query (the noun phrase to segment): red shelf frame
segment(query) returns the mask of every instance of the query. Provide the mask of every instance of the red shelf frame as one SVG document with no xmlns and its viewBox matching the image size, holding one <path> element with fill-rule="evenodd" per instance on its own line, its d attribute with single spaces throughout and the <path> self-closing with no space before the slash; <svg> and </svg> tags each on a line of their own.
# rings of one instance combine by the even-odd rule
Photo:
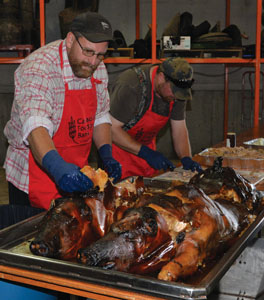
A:
<svg viewBox="0 0 264 300">
<path fill-rule="evenodd" d="M 242 65 L 254 67 L 255 71 L 255 87 L 254 110 L 254 127 L 259 127 L 259 117 L 260 75 L 261 65 L 264 61 L 261 57 L 261 26 L 262 4 L 262 0 L 256 0 L 257 7 L 256 12 L 256 48 L 255 59 L 231 58 L 185 58 L 191 64 L 223 64 L 225 69 L 225 75 L 224 84 L 225 88 L 224 93 L 224 136 L 225 138 L 228 130 L 228 107 L 229 99 L 228 92 L 229 88 L 228 79 L 228 71 L 229 67 L 236 66 L 242 64 Z M 124 64 L 151 64 L 160 62 L 165 59 L 157 59 L 156 47 L 157 31 L 156 33 L 157 17 L 157 0 L 152 0 L 152 57 L 149 59 L 114 58 L 109 58 L 105 59 L 105 63 Z M 45 45 L 45 7 L 44 0 L 39 0 L 40 16 L 40 46 Z M 140 39 L 140 0 L 135 0 L 136 12 L 136 38 Z M 20 57 L 16 58 L 8 58 L 0 57 L 0 63 L 4 64 L 21 63 L 24 59 Z M 226 26 L 230 25 L 230 8 L 231 10 L 230 0 L 226 0 Z"/>
<path fill-rule="evenodd" d="M 41 47 L 45 45 L 45 7 L 44 0 L 39 0 L 40 21 L 40 47 Z M 19 58 L 13 57 L 0 57 L 0 64 L 18 64 L 22 62 L 23 62 L 24 57 L 17 57 Z"/>
<path fill-rule="evenodd" d="M 255 87 L 254 110 L 254 128 L 259 126 L 259 117 L 260 75 L 261 63 L 264 63 L 264 59 L 261 59 L 260 48 L 261 50 L 261 26 L 262 4 L 262 0 L 257 0 L 257 5 L 256 32 L 256 48 L 255 59 L 229 58 L 212 58 L 208 59 L 198 58 L 185 58 L 191 64 L 224 64 L 225 71 L 224 88 L 224 137 L 225 139 L 228 131 L 228 118 L 229 90 L 228 73 L 229 67 L 235 66 L 239 64 L 242 64 L 246 66 L 251 66 L 255 68 Z M 157 0 L 152 0 L 152 59 L 134 59 L 110 58 L 105 61 L 107 63 L 156 63 L 162 61 L 162 59 L 157 59 L 156 52 L 156 30 L 157 8 Z M 139 39 L 139 10 L 140 12 L 139 4 L 140 6 L 139 0 L 136 0 L 136 34 Z M 230 15 L 231 5 L 230 0 L 226 0 L 226 26 L 230 26 Z"/>
</svg>

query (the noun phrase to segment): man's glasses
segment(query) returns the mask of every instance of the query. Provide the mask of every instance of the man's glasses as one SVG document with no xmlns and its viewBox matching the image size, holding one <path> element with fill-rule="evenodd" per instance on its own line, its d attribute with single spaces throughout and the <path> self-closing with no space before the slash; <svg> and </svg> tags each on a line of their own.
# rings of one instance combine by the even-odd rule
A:
<svg viewBox="0 0 264 300">
<path fill-rule="evenodd" d="M 74 33 L 72 34 L 76 37 L 75 38 L 79 45 L 82 50 L 83 55 L 88 56 L 86 57 L 91 57 L 95 55 L 96 55 L 97 59 L 99 60 L 103 60 L 107 55 L 107 53 L 96 53 L 94 50 L 83 48 L 79 41 L 79 40 L 76 34 Z"/>
</svg>

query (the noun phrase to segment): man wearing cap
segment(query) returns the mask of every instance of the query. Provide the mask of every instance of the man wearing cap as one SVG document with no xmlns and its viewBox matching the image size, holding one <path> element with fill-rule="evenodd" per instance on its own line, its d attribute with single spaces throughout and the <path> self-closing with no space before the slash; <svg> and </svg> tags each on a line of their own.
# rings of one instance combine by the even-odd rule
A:
<svg viewBox="0 0 264 300">
<path fill-rule="evenodd" d="M 185 111 L 186 101 L 191 99 L 191 88 L 193 81 L 193 70 L 186 60 L 179 58 L 169 58 L 159 65 L 145 65 L 124 71 L 118 78 L 114 84 L 110 92 L 110 111 L 112 123 L 113 147 L 113 156 L 122 164 L 122 174 L 121 178 L 125 178 L 129 176 L 140 175 L 149 177 L 155 175 L 158 170 L 173 170 L 175 166 L 161 153 L 156 150 L 156 137 L 158 133 L 170 119 L 174 149 L 181 161 L 184 169 L 201 172 L 201 168 L 199 164 L 191 159 L 191 150 L 188 133 L 185 120 Z"/>
<path fill-rule="evenodd" d="M 108 43 L 112 38 L 112 29 L 109 21 L 99 14 L 92 12 L 86 12 L 78 16 L 73 20 L 70 31 L 64 40 L 55 41 L 40 48 L 27 57 L 15 72 L 15 96 L 10 119 L 7 124 L 4 131 L 9 143 L 6 159 L 4 165 L 9 188 L 10 203 L 28 205 L 45 209 L 49 208 L 51 200 L 62 196 L 66 193 L 79 192 L 85 192 L 93 187 L 92 181 L 79 170 L 88 163 L 88 158 L 93 140 L 99 152 L 105 168 L 110 176 L 117 180 L 121 174 L 121 165 L 112 157 L 111 136 L 111 122 L 109 112 L 110 101 L 107 89 L 108 77 L 103 59 L 108 47 Z"/>
</svg>

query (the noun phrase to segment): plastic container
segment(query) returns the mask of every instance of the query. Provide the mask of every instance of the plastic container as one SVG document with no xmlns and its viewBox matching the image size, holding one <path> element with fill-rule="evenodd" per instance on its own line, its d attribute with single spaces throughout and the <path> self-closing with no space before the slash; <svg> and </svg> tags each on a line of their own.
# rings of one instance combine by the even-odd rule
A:
<svg viewBox="0 0 264 300">
<path fill-rule="evenodd" d="M 4 280 L 0 280 L 0 286 L 1 296 L 0 298 L 6 300 L 56 300 L 58 299 L 56 293 L 57 292 L 50 291 L 45 289 L 35 288 L 30 288 L 26 285 L 10 283 L 10 282 Z"/>
</svg>

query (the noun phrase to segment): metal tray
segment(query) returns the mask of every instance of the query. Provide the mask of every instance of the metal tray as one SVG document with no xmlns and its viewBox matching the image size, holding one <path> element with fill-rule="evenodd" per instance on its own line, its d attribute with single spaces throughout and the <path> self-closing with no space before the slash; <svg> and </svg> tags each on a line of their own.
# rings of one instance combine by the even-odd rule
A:
<svg viewBox="0 0 264 300">
<path fill-rule="evenodd" d="M 236 156 L 228 156 L 228 153 L 223 156 L 222 155 L 223 159 L 222 166 L 225 167 L 231 167 L 235 169 L 244 170 L 260 170 L 264 169 L 264 163 L 263 154 L 262 152 L 261 158 L 252 158 L 248 156 L 247 157 L 243 156 L 244 157 Z M 209 155 L 209 150 L 212 148 L 209 148 L 204 150 L 198 154 L 194 155 L 194 160 L 198 162 L 203 166 L 212 166 L 215 160 L 219 155 Z M 227 149 L 229 148 L 227 147 L 222 147 Z M 252 151 L 254 150 L 252 149 L 247 149 Z M 240 147 L 235 147 L 238 148 L 242 148 Z M 230 150 L 232 149 L 231 147 Z"/>
<path fill-rule="evenodd" d="M 173 186 L 173 183 L 179 182 L 180 183 L 188 183 L 190 180 L 195 174 L 195 173 L 189 170 L 185 170 L 181 167 L 176 167 L 173 171 L 165 172 L 157 176 L 153 177 L 143 177 L 144 184 L 146 187 L 150 187 L 155 189 L 157 190 L 161 189 L 163 191 Z"/>
<path fill-rule="evenodd" d="M 255 139 L 252 140 L 248 141 L 247 141 L 243 143 L 245 147 L 256 149 L 263 149 L 264 151 L 264 138 L 259 138 Z"/>
<path fill-rule="evenodd" d="M 43 213 L 23 221 L 0 231 L 0 264 L 6 266 L 10 266 L 53 275 L 116 288 L 122 290 L 136 292 L 163 298 L 164 299 L 205 299 L 211 293 L 218 282 L 247 245 L 256 235 L 261 229 L 264 223 L 264 212 L 263 210 L 243 234 L 233 245 L 204 275 L 197 283 L 193 284 L 181 283 L 177 282 L 173 283 L 159 280 L 152 277 L 135 275 L 126 273 L 83 266 L 81 264 L 53 259 L 40 257 L 33 255 L 28 251 L 16 253 L 15 249 L 19 248 L 22 245 L 29 244 L 29 240 L 36 234 L 36 227 L 43 216 Z"/>
<path fill-rule="evenodd" d="M 147 188 L 148 187 L 155 189 L 159 189 L 162 190 L 170 188 L 181 183 L 188 183 L 192 177 L 196 174 L 190 171 L 183 170 L 182 168 L 175 168 L 173 172 L 167 172 L 155 177 L 150 178 L 146 177 L 143 178 L 144 184 Z M 238 173 L 252 183 L 252 184 L 256 185 L 263 181 L 264 181 L 264 170 L 258 171 L 260 170 L 247 170 L 239 169 L 241 170 L 236 169 L 237 174 Z"/>
</svg>

